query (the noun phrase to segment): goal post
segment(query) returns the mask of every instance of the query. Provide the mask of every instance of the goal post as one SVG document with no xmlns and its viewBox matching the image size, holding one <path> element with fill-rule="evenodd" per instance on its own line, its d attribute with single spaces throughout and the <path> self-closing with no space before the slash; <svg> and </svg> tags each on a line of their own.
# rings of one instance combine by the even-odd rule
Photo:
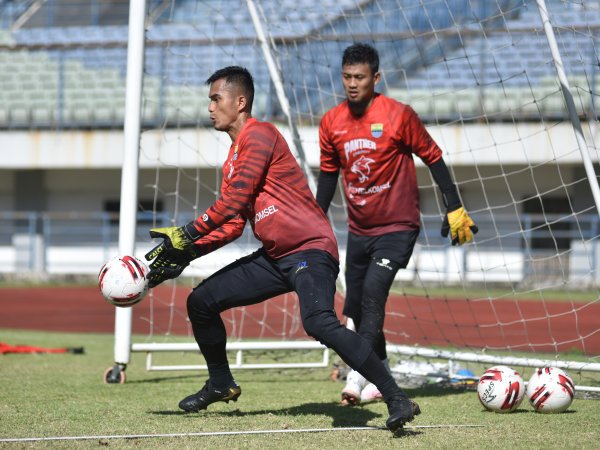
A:
<svg viewBox="0 0 600 450">
<path fill-rule="evenodd" d="M 598 185 L 598 181 L 589 153 L 587 143 L 584 136 L 578 113 L 564 68 L 563 62 L 558 47 L 554 31 L 549 18 L 547 6 L 545 0 L 536 0 L 544 30 L 552 56 L 553 61 L 560 84 L 562 93 L 567 107 L 569 118 L 575 134 L 578 146 L 590 186 L 596 208 L 600 214 L 600 189 Z"/>
<path fill-rule="evenodd" d="M 146 13 L 146 0 L 130 0 L 130 7 L 125 108 L 123 161 L 121 181 L 121 193 L 118 249 L 120 255 L 135 255 L 136 246 L 135 237 L 137 222 L 138 197 L 139 149 L 141 126 L 142 89 L 144 60 L 144 24 Z M 125 370 L 130 361 L 130 357 L 132 334 L 132 308 L 115 308 L 115 323 L 114 366 L 106 371 L 104 375 L 104 380 L 109 383 L 122 383 L 125 379 Z"/>
<path fill-rule="evenodd" d="M 201 0 L 177 3 L 172 10 L 154 11 L 135 10 L 143 19 L 130 17 L 129 52 L 145 55 L 127 78 L 126 150 L 140 163 L 142 189 L 154 199 L 153 221 L 164 215 L 171 226 L 180 224 L 198 214 L 219 195 L 220 166 L 229 144 L 206 121 L 206 88 L 202 81 L 224 65 L 245 65 L 256 79 L 255 117 L 275 122 L 288 140 L 314 191 L 318 158 L 318 122 L 325 111 L 343 99 L 339 77 L 342 48 L 357 40 L 372 43 L 380 50 L 382 82 L 378 90 L 415 108 L 442 149 L 464 200 L 480 230 L 473 244 L 456 249 L 438 235 L 444 208 L 432 178 L 417 160 L 422 209 L 422 231 L 409 266 L 396 277 L 397 291 L 389 297 L 385 328 L 390 353 L 408 358 L 445 359 L 486 364 L 508 362 L 525 368 L 547 363 L 577 371 L 598 371 L 600 327 L 588 320 L 599 308 L 600 256 L 599 189 L 594 167 L 597 163 L 595 88 L 600 79 L 590 54 L 600 23 L 592 13 L 600 13 L 596 3 L 566 4 L 552 0 L 481 2 L 442 0 L 430 3 L 403 1 L 353 1 L 293 3 L 247 0 L 235 11 L 228 0 L 208 2 Z M 143 342 L 131 342 L 131 319 L 118 311 L 115 326 L 115 364 L 126 366 L 131 351 L 148 353 L 148 370 L 199 370 L 204 366 L 193 364 L 157 366 L 150 355 L 169 351 L 196 352 L 194 343 L 170 342 L 176 321 L 185 322 L 185 289 L 229 262 L 247 253 L 256 243 L 248 229 L 238 241 L 192 263 L 178 282 L 168 282 L 148 295 L 152 310 Z M 242 353 L 277 341 L 269 351 L 326 351 L 302 333 L 296 298 L 292 295 L 226 315 L 225 320 L 231 337 L 228 349 L 236 354 L 236 368 L 244 368 Z M 344 198 L 337 193 L 329 213 L 344 259 L 346 234 Z M 133 252 L 135 243 L 120 235 L 133 223 L 120 225 L 119 250 Z M 137 210 L 135 193 L 125 206 L 123 191 L 121 220 L 131 221 L 122 208 Z M 134 51 L 131 32 L 143 40 Z M 159 310 L 167 310 L 166 323 L 159 324 Z M 577 362 L 565 354 L 575 347 Z M 531 353 L 527 357 L 505 356 L 510 353 Z M 323 358 L 316 358 L 313 368 L 322 366 Z M 144 33 L 145 16 L 153 17 Z M 128 126 L 138 129 L 127 137 Z M 150 241 L 137 246 L 148 249 Z"/>
</svg>

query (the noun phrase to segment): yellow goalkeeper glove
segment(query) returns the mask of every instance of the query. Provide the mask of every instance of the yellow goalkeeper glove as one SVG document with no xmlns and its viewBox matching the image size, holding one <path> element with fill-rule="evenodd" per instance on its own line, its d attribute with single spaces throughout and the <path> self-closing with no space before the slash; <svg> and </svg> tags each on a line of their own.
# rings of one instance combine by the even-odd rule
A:
<svg viewBox="0 0 600 450">
<path fill-rule="evenodd" d="M 146 260 L 153 262 L 150 265 L 151 270 L 148 276 L 150 287 L 153 287 L 168 279 L 175 278 L 188 266 L 191 261 L 197 257 L 196 249 L 193 243 L 198 237 L 194 236 L 190 236 L 190 231 L 198 233 L 196 229 L 188 230 L 190 223 L 184 227 L 169 227 L 150 229 L 150 236 L 153 238 L 163 238 L 162 242 L 156 246 L 145 255 Z"/>
<path fill-rule="evenodd" d="M 149 261 L 155 259 L 165 252 L 173 249 L 182 251 L 189 247 L 193 242 L 192 238 L 188 235 L 183 227 L 165 227 L 163 228 L 154 228 L 149 231 L 151 238 L 162 238 L 163 242 L 155 247 L 148 253 L 144 257 Z"/>
<path fill-rule="evenodd" d="M 149 281 L 149 288 L 153 288 L 165 281 L 169 279 L 177 278 L 190 263 L 175 264 L 177 263 L 169 263 L 164 260 L 162 262 L 163 265 L 155 267 L 148 273 L 147 278 Z"/>
<path fill-rule="evenodd" d="M 173 250 L 178 251 L 188 251 L 193 248 L 191 245 L 203 235 L 195 228 L 193 221 L 182 227 L 171 227 L 155 228 L 150 230 L 150 238 L 162 238 L 163 242 L 155 247 L 145 255 L 146 260 L 150 261 L 160 256 L 162 253 Z"/>
<path fill-rule="evenodd" d="M 447 237 L 450 231 L 451 237 L 452 245 L 461 245 L 472 241 L 473 235 L 478 232 L 478 228 L 474 223 L 467 213 L 464 207 L 460 206 L 459 208 L 449 212 L 445 215 L 441 231 L 442 237 Z"/>
</svg>

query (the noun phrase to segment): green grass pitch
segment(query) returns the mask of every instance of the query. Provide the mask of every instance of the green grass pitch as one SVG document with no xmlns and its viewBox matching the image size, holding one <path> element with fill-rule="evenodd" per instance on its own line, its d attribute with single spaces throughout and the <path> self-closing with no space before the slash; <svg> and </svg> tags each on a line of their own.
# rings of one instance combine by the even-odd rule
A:
<svg viewBox="0 0 600 450">
<path fill-rule="evenodd" d="M 386 404 L 376 403 L 353 408 L 339 406 L 339 396 L 342 384 L 331 381 L 329 369 L 305 370 L 241 370 L 234 373 L 244 392 L 237 403 L 219 403 L 198 414 L 184 414 L 177 409 L 178 400 L 200 388 L 207 373 L 183 372 L 149 372 L 145 370 L 145 355 L 134 353 L 127 371 L 127 382 L 123 385 L 107 385 L 102 382 L 103 371 L 113 363 L 113 336 L 101 334 L 70 334 L 7 330 L 0 330 L 0 342 L 51 347 L 85 347 L 85 354 L 0 354 L 0 448 L 120 449 L 124 448 L 189 449 L 208 448 L 313 449 L 388 448 L 392 447 L 469 449 L 478 448 L 598 448 L 600 401 L 576 399 L 567 412 L 554 415 L 536 414 L 525 399 L 518 410 L 509 414 L 498 414 L 484 411 L 473 391 L 457 391 L 438 388 L 408 390 L 409 394 L 421 405 L 423 413 L 415 419 L 403 437 L 394 438 L 387 430 L 339 431 L 219 435 L 199 435 L 199 433 L 240 432 L 267 430 L 333 429 L 343 427 L 383 427 L 387 416 Z M 55 441 L 5 442 L 8 438 L 35 438 L 116 435 L 145 435 L 149 437 L 80 439 Z M 170 437 L 156 437 L 162 434 L 176 434 Z"/>
</svg>

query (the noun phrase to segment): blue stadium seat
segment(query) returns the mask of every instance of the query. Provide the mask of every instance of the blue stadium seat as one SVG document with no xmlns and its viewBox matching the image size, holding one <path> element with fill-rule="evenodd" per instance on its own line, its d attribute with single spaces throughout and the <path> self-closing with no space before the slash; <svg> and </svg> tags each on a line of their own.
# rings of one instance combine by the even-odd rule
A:
<svg viewBox="0 0 600 450">
<path fill-rule="evenodd" d="M 260 15 L 270 19 L 264 26 L 276 43 L 276 55 L 284 76 L 285 88 L 299 115 L 317 116 L 339 99 L 340 85 L 331 76 L 338 68 L 341 50 L 349 43 L 338 41 L 335 37 L 390 33 L 391 39 L 378 42 L 386 85 L 392 93 L 417 93 L 411 97 L 424 117 L 475 117 L 482 108 L 488 113 L 514 111 L 526 116 L 552 111 L 554 115 L 561 109 L 560 100 L 542 88 L 545 79 L 556 76 L 534 0 L 483 2 L 460 0 L 416 3 L 412 0 L 382 0 L 362 3 L 358 15 L 355 0 L 264 0 L 259 3 Z M 220 11 L 213 2 L 176 2 L 171 10 L 148 28 L 145 61 L 146 96 L 154 101 L 148 101 L 144 115 L 147 120 L 158 120 L 162 111 L 173 116 L 173 106 L 160 105 L 160 91 L 166 97 L 180 98 L 180 92 L 204 89 L 204 80 L 215 70 L 225 65 L 236 64 L 247 66 L 254 75 L 262 110 L 268 110 L 272 97 L 271 82 L 248 10 L 236 0 L 219 1 Z M 52 47 L 45 51 L 0 51 L 0 88 L 10 91 L 14 80 L 21 89 L 41 88 L 51 92 L 54 99 L 63 94 L 68 116 L 83 120 L 109 122 L 118 118 L 124 102 L 128 31 L 126 25 L 21 28 L 10 36 L 19 44 Z M 584 24 L 600 24 L 598 10 L 585 9 L 577 3 L 549 0 L 548 5 L 569 77 L 573 79 L 588 74 L 589 81 L 580 80 L 575 86 L 576 100 L 582 109 L 591 109 L 593 75 L 597 70 L 598 50 L 591 35 L 572 27 Z M 24 105 L 25 112 L 14 112 L 19 120 L 47 120 L 43 105 L 32 100 Z M 187 117 L 192 123 L 205 117 L 205 112 L 183 95 L 178 115 Z M 279 42 L 278 38 L 318 33 L 324 40 L 305 39 L 288 44 Z M 457 24 L 470 30 L 464 36 L 438 35 L 431 30 L 452 30 Z M 485 41 L 478 32 L 482 25 L 473 17 L 488 17 Z M 395 39 L 394 35 L 404 31 L 413 32 L 413 39 Z M 523 32 L 533 24 L 539 29 L 536 33 Z M 483 105 L 475 93 L 484 91 Z M 85 105 L 93 111 L 88 114 L 81 111 Z"/>
</svg>

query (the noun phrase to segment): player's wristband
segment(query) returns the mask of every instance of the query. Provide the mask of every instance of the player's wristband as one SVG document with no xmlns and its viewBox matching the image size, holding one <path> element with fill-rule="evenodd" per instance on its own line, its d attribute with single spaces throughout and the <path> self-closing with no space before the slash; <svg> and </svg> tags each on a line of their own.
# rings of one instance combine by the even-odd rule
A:
<svg viewBox="0 0 600 450">
<path fill-rule="evenodd" d="M 194 221 L 192 221 L 182 227 L 183 231 L 188 239 L 191 241 L 189 242 L 194 242 L 199 239 L 203 236 L 201 232 L 198 230 L 194 224 Z"/>
<path fill-rule="evenodd" d="M 442 192 L 444 202 L 447 209 L 447 212 L 451 212 L 456 210 L 460 208 L 462 204 L 456 188 L 453 184 L 452 188 Z"/>
</svg>

